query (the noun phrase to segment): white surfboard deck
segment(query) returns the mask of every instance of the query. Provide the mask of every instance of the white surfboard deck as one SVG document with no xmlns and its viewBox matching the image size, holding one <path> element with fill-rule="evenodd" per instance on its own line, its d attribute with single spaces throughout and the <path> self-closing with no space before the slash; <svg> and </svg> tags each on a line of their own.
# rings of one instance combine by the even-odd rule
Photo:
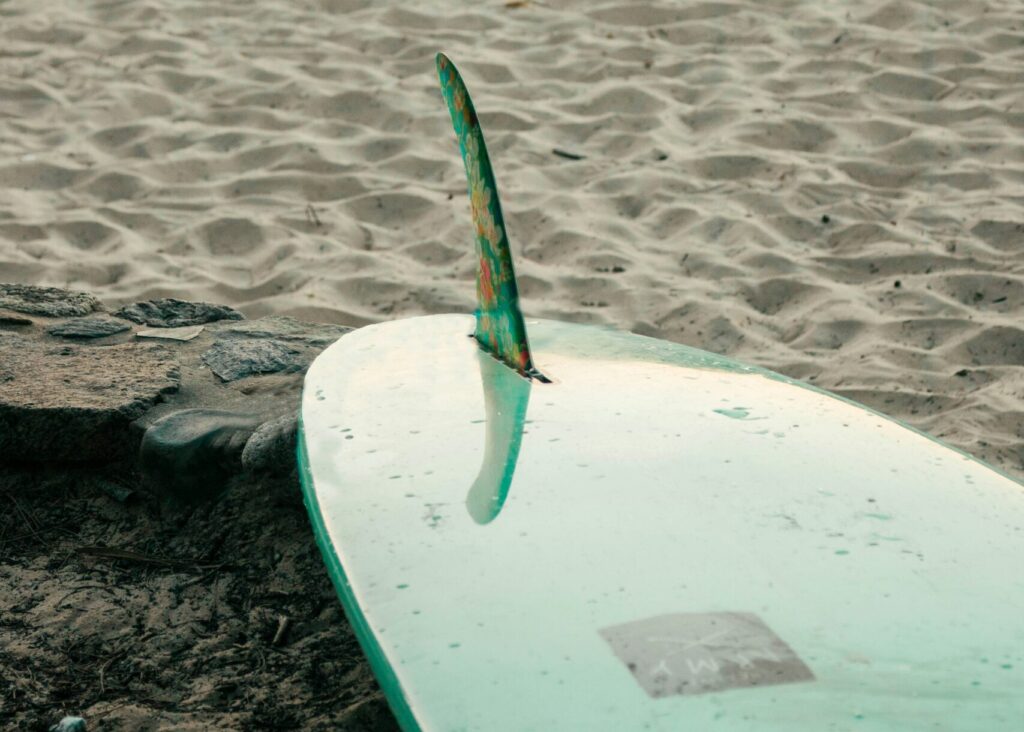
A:
<svg viewBox="0 0 1024 732">
<path fill-rule="evenodd" d="M 358 329 L 323 352 L 307 373 L 303 398 L 300 463 L 308 508 L 334 583 L 400 723 L 407 732 L 599 730 L 729 731 L 892 730 L 1020 731 L 1024 718 L 1024 487 L 1001 473 L 898 422 L 798 382 L 684 346 L 598 328 L 528 320 L 535 363 L 554 383 L 530 383 L 484 355 L 472 339 L 473 317 L 453 315 L 401 320 Z M 510 449 L 510 421 L 521 425 L 517 455 Z"/>
</svg>

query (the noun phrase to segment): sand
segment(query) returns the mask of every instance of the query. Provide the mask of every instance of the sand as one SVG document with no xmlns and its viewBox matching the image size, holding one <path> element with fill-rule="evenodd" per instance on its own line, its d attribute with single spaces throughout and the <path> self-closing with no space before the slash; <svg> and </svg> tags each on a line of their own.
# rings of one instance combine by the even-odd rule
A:
<svg viewBox="0 0 1024 732">
<path fill-rule="evenodd" d="M 88 289 L 112 304 L 163 296 L 224 302 L 254 317 L 274 312 L 355 326 L 421 314 L 472 310 L 474 265 L 463 173 L 433 70 L 433 53 L 443 49 L 463 71 L 489 140 L 528 315 L 611 325 L 704 348 L 802 378 L 904 420 L 1024 477 L 1024 143 L 1024 10 L 1015 2 L 588 2 L 391 3 L 344 0 L 73 2 L 14 0 L 0 5 L 0 280 Z"/>
<path fill-rule="evenodd" d="M 464 71 L 490 142 L 529 315 L 610 324 L 724 353 L 813 381 L 908 421 L 1021 474 L 1024 454 L 1020 441 L 1024 290 L 1024 12 L 1013 2 L 681 3 L 490 2 L 472 6 L 344 1 L 39 3 L 21 0 L 4 4 L 0 36 L 0 276 L 7 280 L 91 290 L 111 303 L 170 296 L 225 302 L 255 317 L 272 312 L 356 325 L 416 314 L 471 310 L 473 262 L 463 175 L 433 70 L 433 53 L 443 48 Z M 574 161 L 552 153 L 555 148 L 584 157 Z"/>
<path fill-rule="evenodd" d="M 1020 473 L 1024 470 L 1020 432 L 1024 294 L 1024 12 L 1013 2 L 759 3 L 567 3 L 403 4 L 342 1 L 40 3 L 5 3 L 0 64 L 0 274 L 4 279 L 90 290 L 112 303 L 166 295 L 223 302 L 256 316 L 273 312 L 356 325 L 418 314 L 471 310 L 473 265 L 463 174 L 433 71 L 433 53 L 444 49 L 463 70 L 489 138 L 529 315 L 610 324 L 753 361 L 864 401 Z M 551 153 L 556 148 L 585 157 L 577 162 Z"/>
</svg>

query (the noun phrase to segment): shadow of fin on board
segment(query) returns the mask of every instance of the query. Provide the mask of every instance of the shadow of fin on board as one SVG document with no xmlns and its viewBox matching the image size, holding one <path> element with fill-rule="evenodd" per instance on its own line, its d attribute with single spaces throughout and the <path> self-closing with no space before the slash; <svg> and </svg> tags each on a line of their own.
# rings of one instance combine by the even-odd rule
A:
<svg viewBox="0 0 1024 732">
<path fill-rule="evenodd" d="M 486 353 L 478 352 L 486 413 L 486 436 L 484 456 L 477 476 L 466 498 L 466 507 L 472 518 L 479 524 L 487 524 L 498 516 L 507 498 L 519 455 L 532 383 L 507 368 Z"/>
</svg>

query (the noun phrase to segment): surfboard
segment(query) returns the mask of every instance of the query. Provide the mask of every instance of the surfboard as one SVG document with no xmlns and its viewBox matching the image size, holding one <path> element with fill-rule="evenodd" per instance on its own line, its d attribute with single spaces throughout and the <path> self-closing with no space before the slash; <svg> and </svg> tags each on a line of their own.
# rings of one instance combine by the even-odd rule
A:
<svg viewBox="0 0 1024 732">
<path fill-rule="evenodd" d="M 515 290 L 512 298 L 488 300 L 480 278 L 506 284 L 500 269 L 508 248 L 503 225 L 501 236 L 480 225 L 479 207 L 473 204 L 479 255 L 499 260 L 479 277 L 477 314 L 424 316 L 367 326 L 345 336 L 320 354 L 307 373 L 301 407 L 298 466 L 314 534 L 351 623 L 394 713 L 405 732 L 523 732 L 528 730 L 1020 730 L 1024 724 L 1024 488 L 1009 476 L 875 411 L 777 374 L 683 345 L 597 327 L 522 318 Z M 443 86 L 451 61 L 439 63 Z"/>
</svg>

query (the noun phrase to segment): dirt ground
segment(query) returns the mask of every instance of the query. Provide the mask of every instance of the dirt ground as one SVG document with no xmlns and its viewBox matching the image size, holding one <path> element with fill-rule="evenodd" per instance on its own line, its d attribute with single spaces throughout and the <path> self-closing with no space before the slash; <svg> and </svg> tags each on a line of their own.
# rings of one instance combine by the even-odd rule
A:
<svg viewBox="0 0 1024 732">
<path fill-rule="evenodd" d="M 220 499 L 191 507 L 164 505 L 144 492 L 128 468 L 112 466 L 100 470 L 0 469 L 0 729 L 46 730 L 65 715 L 83 715 L 90 730 L 263 730 L 320 729 L 385 732 L 398 729 L 342 612 L 318 552 L 295 479 L 235 480 Z M 126 500 L 119 500 L 126 487 L 134 491 Z"/>
</svg>

